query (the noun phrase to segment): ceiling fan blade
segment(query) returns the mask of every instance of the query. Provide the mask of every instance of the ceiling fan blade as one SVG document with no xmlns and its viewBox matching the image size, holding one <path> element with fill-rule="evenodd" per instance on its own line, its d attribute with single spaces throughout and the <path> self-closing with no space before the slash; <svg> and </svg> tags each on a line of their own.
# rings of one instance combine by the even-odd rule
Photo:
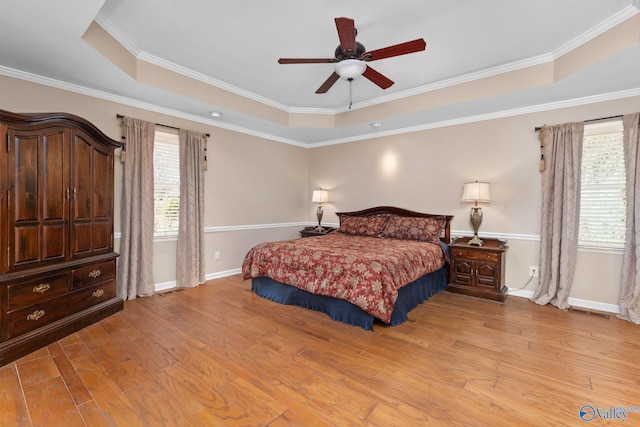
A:
<svg viewBox="0 0 640 427">
<path fill-rule="evenodd" d="M 387 47 L 363 53 L 361 59 L 365 61 L 372 61 L 397 56 L 403 55 L 425 50 L 426 48 L 426 42 L 422 39 L 417 39 L 412 41 L 407 42 Z"/>
<path fill-rule="evenodd" d="M 301 64 L 322 63 L 334 63 L 339 61 L 335 58 L 280 58 L 278 61 L 279 64 Z"/>
<path fill-rule="evenodd" d="M 344 54 L 348 56 L 356 55 L 356 35 L 355 24 L 353 19 L 343 17 L 335 18 L 336 27 L 340 41 L 341 50 Z"/>
<path fill-rule="evenodd" d="M 378 72 L 371 68 L 368 65 L 363 75 L 363 76 L 371 81 L 378 86 L 383 89 L 387 89 L 394 84 L 394 82 Z"/>
<path fill-rule="evenodd" d="M 333 72 L 325 82 L 317 89 L 315 93 L 320 94 L 326 93 L 334 84 L 340 77 L 336 72 Z"/>
</svg>

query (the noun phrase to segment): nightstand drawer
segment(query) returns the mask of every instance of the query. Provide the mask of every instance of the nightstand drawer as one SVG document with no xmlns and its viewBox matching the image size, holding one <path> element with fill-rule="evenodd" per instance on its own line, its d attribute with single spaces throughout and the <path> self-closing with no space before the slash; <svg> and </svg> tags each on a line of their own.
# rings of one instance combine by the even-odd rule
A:
<svg viewBox="0 0 640 427">
<path fill-rule="evenodd" d="M 452 251 L 453 256 L 457 258 L 463 258 L 481 260 L 492 261 L 496 262 L 500 260 L 500 253 L 485 251 L 479 251 L 475 249 L 464 249 L 454 248 Z"/>
</svg>

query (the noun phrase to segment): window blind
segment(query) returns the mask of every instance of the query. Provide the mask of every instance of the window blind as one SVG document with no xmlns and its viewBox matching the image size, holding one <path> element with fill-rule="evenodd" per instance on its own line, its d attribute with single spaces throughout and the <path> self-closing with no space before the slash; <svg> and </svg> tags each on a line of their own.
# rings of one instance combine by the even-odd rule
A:
<svg viewBox="0 0 640 427">
<path fill-rule="evenodd" d="M 626 219 L 625 174 L 623 143 L 623 135 L 620 122 L 619 129 L 614 129 L 601 126 L 589 129 L 586 125 L 583 147 L 581 170 L 581 187 L 579 245 L 591 247 L 618 248 L 624 248 Z"/>
<path fill-rule="evenodd" d="M 155 135 L 153 159 L 154 165 L 154 235 L 168 235 L 177 233 L 178 229 L 180 189 L 179 148 L 179 137 L 177 133 L 165 131 L 156 130 Z"/>
</svg>

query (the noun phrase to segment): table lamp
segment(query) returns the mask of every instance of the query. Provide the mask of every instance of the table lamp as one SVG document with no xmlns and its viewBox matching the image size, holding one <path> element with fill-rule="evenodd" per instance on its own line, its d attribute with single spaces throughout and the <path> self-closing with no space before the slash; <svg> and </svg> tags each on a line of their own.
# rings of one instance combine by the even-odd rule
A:
<svg viewBox="0 0 640 427">
<path fill-rule="evenodd" d="M 469 182 L 464 184 L 462 199 L 462 201 L 469 202 L 473 202 L 476 204 L 471 208 L 470 217 L 470 221 L 473 227 L 474 233 L 474 237 L 467 243 L 470 245 L 483 246 L 483 241 L 478 236 L 478 230 L 482 222 L 483 216 L 481 208 L 478 204 L 478 202 L 485 203 L 490 203 L 490 186 L 488 182 L 480 182 L 476 181 L 474 182 Z"/>
<path fill-rule="evenodd" d="M 328 191 L 324 190 L 313 190 L 312 199 L 312 203 L 318 203 L 318 206 L 316 212 L 317 217 L 318 221 L 318 225 L 315 229 L 315 231 L 321 232 L 325 231 L 321 225 L 321 221 L 323 216 L 323 208 L 322 204 L 329 202 Z"/>
</svg>

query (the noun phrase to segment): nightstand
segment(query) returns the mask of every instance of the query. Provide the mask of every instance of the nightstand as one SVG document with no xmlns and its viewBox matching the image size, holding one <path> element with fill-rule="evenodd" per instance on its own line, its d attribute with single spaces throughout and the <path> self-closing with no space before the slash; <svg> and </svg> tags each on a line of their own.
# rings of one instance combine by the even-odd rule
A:
<svg viewBox="0 0 640 427">
<path fill-rule="evenodd" d="M 316 230 L 317 226 L 308 226 L 310 227 L 306 227 L 302 230 L 300 232 L 301 237 L 306 238 L 304 237 L 321 236 L 331 233 L 337 229 L 334 227 L 322 227 L 323 229 L 322 231 L 318 231 Z"/>
<path fill-rule="evenodd" d="M 447 286 L 448 291 L 499 301 L 505 301 L 507 294 L 507 289 L 504 284 L 505 274 L 505 253 L 507 249 L 506 242 L 496 239 L 483 238 L 484 246 L 472 246 L 468 244 L 470 237 L 458 238 L 454 243 L 449 245 L 451 250 L 450 282 Z"/>
</svg>

